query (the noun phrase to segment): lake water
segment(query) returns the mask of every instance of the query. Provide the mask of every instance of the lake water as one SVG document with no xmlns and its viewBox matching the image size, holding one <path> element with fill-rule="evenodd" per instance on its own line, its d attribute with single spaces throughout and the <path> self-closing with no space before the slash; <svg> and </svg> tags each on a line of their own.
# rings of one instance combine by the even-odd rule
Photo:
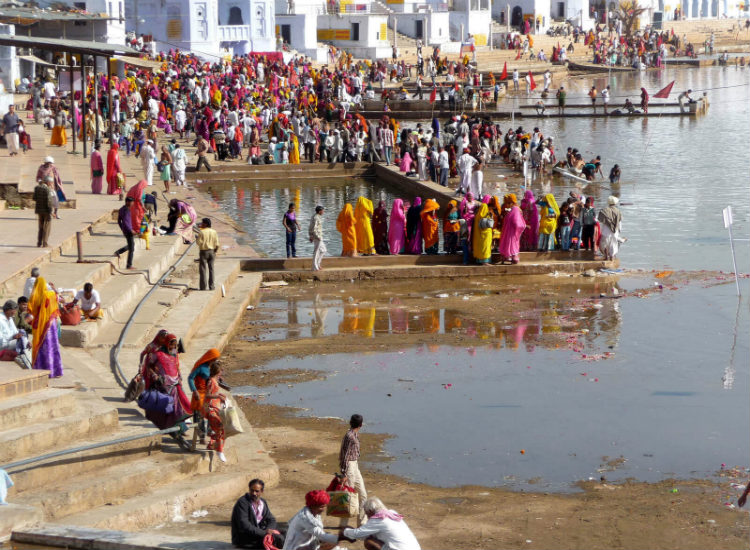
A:
<svg viewBox="0 0 750 550">
<path fill-rule="evenodd" d="M 475 330 L 503 344 L 469 349 L 441 344 L 440 334 L 455 330 L 453 311 L 439 308 L 413 315 L 385 305 L 363 307 L 339 299 L 327 302 L 261 303 L 260 308 L 277 312 L 277 327 L 262 339 L 323 338 L 343 332 L 369 339 L 396 332 L 436 334 L 434 346 L 407 346 L 398 351 L 360 354 L 315 355 L 303 358 L 280 358 L 266 367 L 316 369 L 329 374 L 325 380 L 271 388 L 267 402 L 306 408 L 305 414 L 345 417 L 357 410 L 366 416 L 366 430 L 394 434 L 385 447 L 393 462 L 373 465 L 418 481 L 447 486 L 469 483 L 566 491 L 575 480 L 593 478 L 652 480 L 709 476 L 723 465 L 747 465 L 748 452 L 748 302 L 738 303 L 733 285 L 694 285 L 640 299 L 605 300 L 578 328 L 597 327 L 586 336 L 591 355 L 615 353 L 607 359 L 590 362 L 566 346 L 556 349 L 533 345 L 536 337 L 544 333 L 542 320 L 571 313 L 569 305 L 539 305 L 539 322 L 527 319 L 513 325 L 476 324 Z M 706 90 L 712 106 L 704 117 L 516 120 L 528 130 L 538 125 L 545 135 L 554 135 L 559 153 L 572 145 L 591 157 L 601 154 L 606 172 L 615 163 L 621 165 L 623 185 L 584 187 L 602 208 L 609 193 L 621 197 L 624 235 L 629 238 L 619 254 L 624 268 L 732 271 L 731 255 L 721 209 L 733 206 L 736 237 L 747 238 L 750 225 L 748 206 L 750 169 L 750 70 L 718 67 L 614 75 L 609 79 L 576 78 L 565 81 L 570 103 L 582 103 L 591 84 L 612 85 L 613 107 L 628 97 L 636 101 L 641 85 L 654 93 L 675 79 L 672 101 L 680 91 L 691 87 L 696 98 Z M 354 202 L 361 192 L 374 200 L 402 195 L 372 182 L 298 190 L 281 182 L 276 190 L 224 192 L 217 200 L 237 218 L 263 250 L 274 256 L 283 255 L 283 233 L 274 234 L 288 203 L 298 195 L 303 214 L 320 202 L 328 207 L 327 230 L 332 255 L 341 251 L 334 218 L 344 201 Z M 535 193 L 552 191 L 560 201 L 574 188 L 570 181 L 548 179 L 531 184 Z M 502 191 L 521 192 L 519 178 L 496 178 L 489 170 L 484 181 L 503 184 Z M 738 271 L 750 271 L 748 242 L 737 242 Z M 626 460 L 613 471 L 601 465 L 620 457 Z M 467 291 L 461 282 L 454 282 L 451 291 Z M 750 294 L 746 279 L 742 281 L 743 294 Z M 303 241 L 299 254 L 311 252 Z"/>
<path fill-rule="evenodd" d="M 746 465 L 748 453 L 747 420 L 750 411 L 748 374 L 747 301 L 738 307 L 732 284 L 714 286 L 698 282 L 683 288 L 616 300 L 542 298 L 519 304 L 518 320 L 507 322 L 474 321 L 471 316 L 440 308 L 415 311 L 383 301 L 350 304 L 345 292 L 340 299 L 328 294 L 317 300 L 272 297 L 259 304 L 270 329 L 264 339 L 317 338 L 346 333 L 373 340 L 373 349 L 381 338 L 393 333 L 436 334 L 434 345 L 404 346 L 393 351 L 282 357 L 263 366 L 264 370 L 303 369 L 323 372 L 323 379 L 297 384 L 235 388 L 235 393 L 266 394 L 265 403 L 302 408 L 306 415 L 346 417 L 355 411 L 365 415 L 365 430 L 395 435 L 384 444 L 387 454 L 396 460 L 367 464 L 421 482 L 445 486 L 474 484 L 558 491 L 570 490 L 572 482 L 604 476 L 611 480 L 710 477 L 724 465 Z M 487 346 L 467 347 L 441 343 L 440 334 L 449 332 L 471 335 L 487 341 Z M 457 286 L 458 293 L 476 297 L 481 292 Z M 607 462 L 624 459 L 614 470 Z M 637 286 L 633 280 L 624 280 L 624 287 Z"/>
</svg>

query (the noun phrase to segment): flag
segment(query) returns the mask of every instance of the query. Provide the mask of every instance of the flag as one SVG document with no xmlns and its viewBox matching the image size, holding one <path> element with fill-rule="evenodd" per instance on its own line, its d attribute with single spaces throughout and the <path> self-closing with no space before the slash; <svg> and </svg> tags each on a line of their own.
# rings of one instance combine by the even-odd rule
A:
<svg viewBox="0 0 750 550">
<path fill-rule="evenodd" d="M 521 51 L 519 48 L 517 51 L 517 56 L 516 54 L 515 60 L 519 60 L 521 56 Z"/>
<path fill-rule="evenodd" d="M 667 99 L 675 82 L 676 81 L 673 81 L 664 88 L 655 94 L 654 93 L 653 98 L 662 98 Z"/>
<path fill-rule="evenodd" d="M 531 71 L 529 71 L 528 74 L 530 82 L 530 91 L 533 91 L 536 87 L 535 81 L 533 75 Z"/>
<path fill-rule="evenodd" d="M 500 76 L 500 80 L 502 81 L 506 79 L 507 79 L 508 75 L 507 68 L 507 61 L 506 63 L 505 61 L 503 70 Z"/>
<path fill-rule="evenodd" d="M 436 89 L 434 86 L 430 95 L 430 99 L 429 100 L 431 104 L 435 102 L 436 96 Z"/>
</svg>

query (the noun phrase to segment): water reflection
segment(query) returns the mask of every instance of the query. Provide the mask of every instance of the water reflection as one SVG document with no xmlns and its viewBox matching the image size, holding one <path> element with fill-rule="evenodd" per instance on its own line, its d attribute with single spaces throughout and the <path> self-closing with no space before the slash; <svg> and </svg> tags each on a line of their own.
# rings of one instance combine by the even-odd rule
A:
<svg viewBox="0 0 750 550">
<path fill-rule="evenodd" d="M 611 298 L 563 300 L 554 298 L 513 303 L 517 308 L 509 315 L 499 313 L 496 321 L 457 308 L 404 305 L 399 297 L 391 298 L 388 303 L 357 302 L 341 297 L 330 298 L 317 293 L 312 299 L 293 296 L 276 296 L 264 299 L 258 310 L 263 316 L 263 327 L 251 338 L 261 341 L 279 341 L 302 338 L 319 338 L 340 335 L 354 335 L 374 339 L 391 335 L 455 334 L 486 341 L 494 348 L 518 349 L 523 345 L 527 351 L 532 351 L 544 339 L 546 343 L 577 351 L 593 343 L 596 337 L 603 336 L 605 345 L 614 349 L 619 343 L 622 317 L 618 300 Z M 482 308 L 482 293 L 470 298 L 477 307 Z"/>
</svg>

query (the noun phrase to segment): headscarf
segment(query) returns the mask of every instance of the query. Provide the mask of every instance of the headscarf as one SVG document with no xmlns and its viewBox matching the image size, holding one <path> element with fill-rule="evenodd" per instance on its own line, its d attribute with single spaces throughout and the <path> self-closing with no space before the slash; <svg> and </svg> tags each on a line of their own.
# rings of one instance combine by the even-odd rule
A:
<svg viewBox="0 0 750 550">
<path fill-rule="evenodd" d="M 403 516 L 399 514 L 392 510 L 382 509 L 369 516 L 369 519 L 389 519 L 398 522 L 403 520 Z"/>
<path fill-rule="evenodd" d="M 460 225 L 458 219 L 451 221 L 448 215 L 454 211 L 458 214 L 458 205 L 456 200 L 451 200 L 448 204 L 445 214 L 443 226 L 443 233 L 446 233 L 459 231 Z"/>
<path fill-rule="evenodd" d="M 406 221 L 402 199 L 395 199 L 392 206 L 390 224 L 388 230 L 388 239 L 391 254 L 395 255 L 400 253 L 405 243 L 405 229 Z"/>
<path fill-rule="evenodd" d="M 438 229 L 439 225 L 437 219 L 430 215 L 432 212 L 436 212 L 439 208 L 438 203 L 433 199 L 427 199 L 420 213 L 422 221 L 422 232 L 426 249 L 435 245 L 438 241 Z"/>
<path fill-rule="evenodd" d="M 521 207 L 525 214 L 527 224 L 532 228 L 538 227 L 539 221 L 539 214 L 534 195 L 533 190 L 526 190 L 524 197 L 521 203 Z"/>
<path fill-rule="evenodd" d="M 41 276 L 37 278 L 34 288 L 29 298 L 29 312 L 33 315 L 32 330 L 32 366 L 35 362 L 39 351 L 49 329 L 57 330 L 51 326 L 52 322 L 59 316 L 59 309 L 56 292 L 48 287 L 45 279 Z"/>
<path fill-rule="evenodd" d="M 486 218 L 489 214 L 488 205 L 483 202 L 478 208 L 473 219 L 472 242 L 472 250 L 475 257 L 482 260 L 491 257 L 492 229 L 481 229 L 479 225 L 482 219 Z"/>
<path fill-rule="evenodd" d="M 553 209 L 555 214 L 555 217 L 559 217 L 560 211 L 553 194 L 549 193 L 545 195 L 545 200 L 548 206 L 549 207 Z"/>
<path fill-rule="evenodd" d="M 421 197 L 416 197 L 412 205 L 407 212 L 406 217 L 406 231 L 408 237 L 413 237 L 417 234 L 417 229 L 420 223 L 420 217 L 422 202 Z"/>
<path fill-rule="evenodd" d="M 193 369 L 194 370 L 204 364 L 209 363 L 221 357 L 221 352 L 215 348 L 211 348 L 202 355 L 195 363 Z"/>
<path fill-rule="evenodd" d="M 336 228 L 342 235 L 342 255 L 352 255 L 356 252 L 357 246 L 357 238 L 355 226 L 355 222 L 356 222 L 351 204 L 347 203 L 337 217 Z"/>
<path fill-rule="evenodd" d="M 316 490 L 308 492 L 305 496 L 305 500 L 306 506 L 310 508 L 319 506 L 326 505 L 330 502 L 330 498 L 327 492 L 323 490 Z"/>
<path fill-rule="evenodd" d="M 128 190 L 126 197 L 129 197 L 133 199 L 133 203 L 131 205 L 131 222 L 134 229 L 140 228 L 145 211 L 142 199 L 143 194 L 148 183 L 145 179 L 140 181 Z"/>
</svg>

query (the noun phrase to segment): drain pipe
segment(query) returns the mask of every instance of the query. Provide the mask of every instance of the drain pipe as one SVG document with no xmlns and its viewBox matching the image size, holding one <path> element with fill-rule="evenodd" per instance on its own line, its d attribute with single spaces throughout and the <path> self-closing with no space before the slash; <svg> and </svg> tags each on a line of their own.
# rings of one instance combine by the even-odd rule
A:
<svg viewBox="0 0 750 550">
<path fill-rule="evenodd" d="M 136 316 L 143 305 L 151 295 L 176 268 L 184 259 L 191 250 L 195 243 L 194 240 L 187 248 L 174 264 L 169 267 L 147 293 L 139 302 L 131 314 L 121 333 L 117 343 L 111 351 L 111 367 L 118 383 L 121 387 L 126 388 L 130 380 L 125 376 L 119 363 L 119 355 L 126 336 L 133 323 Z"/>
</svg>

